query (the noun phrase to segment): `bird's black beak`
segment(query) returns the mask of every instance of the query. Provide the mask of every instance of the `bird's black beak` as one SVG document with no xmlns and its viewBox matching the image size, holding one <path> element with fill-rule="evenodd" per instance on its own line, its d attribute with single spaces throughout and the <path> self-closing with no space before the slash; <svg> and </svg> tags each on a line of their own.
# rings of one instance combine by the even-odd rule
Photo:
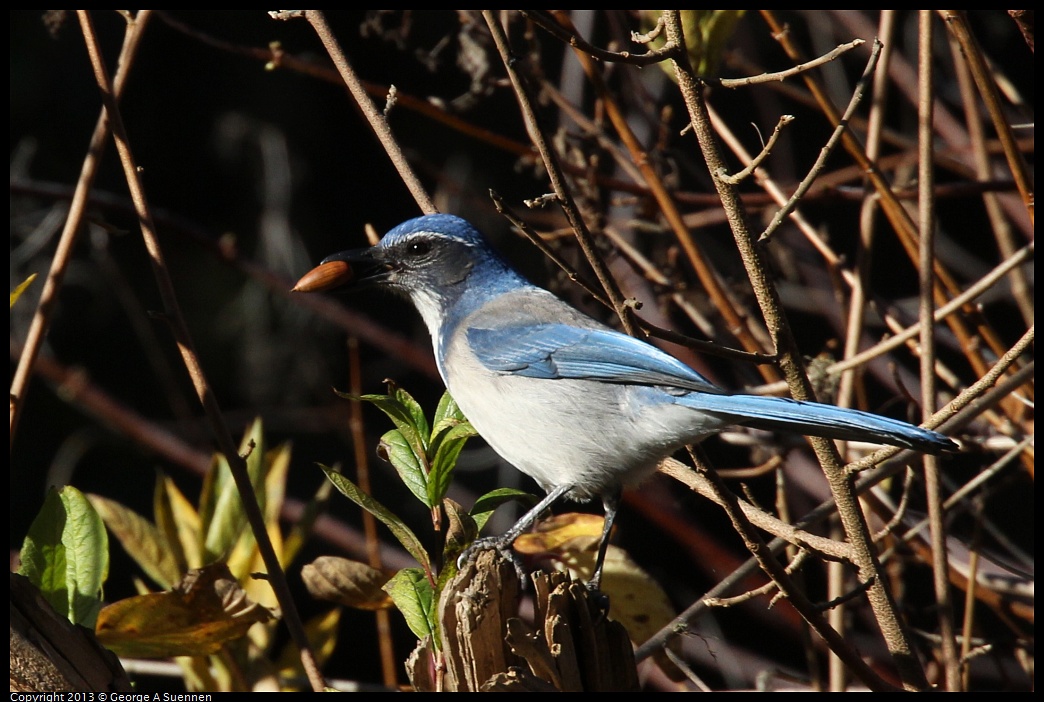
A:
<svg viewBox="0 0 1044 702">
<path fill-rule="evenodd" d="M 296 292 L 314 292 L 331 290 L 349 285 L 356 286 L 372 283 L 384 282 L 392 271 L 391 267 L 385 263 L 375 247 L 344 251 L 325 258 L 318 266 L 307 273 L 291 289 Z"/>
</svg>

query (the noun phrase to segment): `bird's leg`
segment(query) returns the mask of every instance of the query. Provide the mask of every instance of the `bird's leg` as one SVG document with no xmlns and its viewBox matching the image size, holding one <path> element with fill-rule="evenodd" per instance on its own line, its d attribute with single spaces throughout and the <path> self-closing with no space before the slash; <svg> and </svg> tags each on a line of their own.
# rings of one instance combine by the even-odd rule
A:
<svg viewBox="0 0 1044 702">
<path fill-rule="evenodd" d="M 596 593 L 599 589 L 611 530 L 615 520 L 621 496 L 622 490 L 618 488 L 603 495 L 604 521 L 594 572 L 586 587 L 591 591 Z"/>
<path fill-rule="evenodd" d="M 513 542 L 523 533 L 529 530 L 545 510 L 558 499 L 567 493 L 574 487 L 570 484 L 557 486 L 543 499 L 526 513 L 506 532 L 502 535 L 497 537 L 486 537 L 477 539 L 461 553 L 458 559 L 458 568 L 462 567 L 465 562 L 476 555 L 478 551 L 485 549 L 495 549 L 514 564 L 521 580 L 525 581 L 525 572 L 517 555 L 512 549 Z"/>
</svg>

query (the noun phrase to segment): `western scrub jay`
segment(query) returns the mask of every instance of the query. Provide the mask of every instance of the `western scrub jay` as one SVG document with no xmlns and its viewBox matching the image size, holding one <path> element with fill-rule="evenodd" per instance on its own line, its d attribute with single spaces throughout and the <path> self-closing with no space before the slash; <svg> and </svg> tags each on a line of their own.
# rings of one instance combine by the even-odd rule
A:
<svg viewBox="0 0 1044 702">
<path fill-rule="evenodd" d="M 611 329 L 523 278 L 493 251 L 482 235 L 467 220 L 439 213 L 411 219 L 390 230 L 375 247 L 331 255 L 294 289 L 323 291 L 353 279 L 380 283 L 409 296 L 431 333 L 438 370 L 452 396 L 478 432 L 502 458 L 533 479 L 549 494 L 501 537 L 483 543 L 505 551 L 555 500 L 564 497 L 579 501 L 602 498 L 606 519 L 590 588 L 598 589 L 608 538 L 623 485 L 642 480 L 676 450 L 734 424 L 844 440 L 865 440 L 935 453 L 958 449 L 944 435 L 899 421 L 855 410 L 774 397 L 734 394 L 721 389 L 678 360 L 650 344 Z"/>
</svg>

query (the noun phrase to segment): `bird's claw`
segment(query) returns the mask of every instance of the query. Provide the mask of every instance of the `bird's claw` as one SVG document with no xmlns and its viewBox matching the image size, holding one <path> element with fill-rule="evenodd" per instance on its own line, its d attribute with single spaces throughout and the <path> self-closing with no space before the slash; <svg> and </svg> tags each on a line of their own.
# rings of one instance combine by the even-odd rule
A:
<svg viewBox="0 0 1044 702">
<path fill-rule="evenodd" d="M 479 552 L 485 550 L 495 550 L 506 560 L 512 564 L 520 581 L 524 584 L 527 579 L 527 572 L 519 556 L 512 548 L 513 541 L 509 541 L 496 537 L 485 537 L 473 541 L 460 555 L 457 560 L 458 570 L 463 569 L 466 563 L 476 557 Z"/>
</svg>

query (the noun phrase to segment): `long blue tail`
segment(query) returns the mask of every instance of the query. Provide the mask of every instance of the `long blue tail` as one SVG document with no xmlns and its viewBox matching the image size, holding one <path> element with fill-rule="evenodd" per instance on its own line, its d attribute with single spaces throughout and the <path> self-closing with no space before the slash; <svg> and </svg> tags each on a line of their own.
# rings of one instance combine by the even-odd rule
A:
<svg viewBox="0 0 1044 702">
<path fill-rule="evenodd" d="M 675 398 L 677 403 L 695 409 L 729 416 L 735 424 L 770 430 L 777 430 L 841 440 L 868 441 L 913 449 L 932 454 L 957 451 L 959 447 L 944 435 L 897 420 L 857 410 L 840 408 L 834 406 L 775 397 L 744 395 L 718 395 L 696 392 Z"/>
</svg>

